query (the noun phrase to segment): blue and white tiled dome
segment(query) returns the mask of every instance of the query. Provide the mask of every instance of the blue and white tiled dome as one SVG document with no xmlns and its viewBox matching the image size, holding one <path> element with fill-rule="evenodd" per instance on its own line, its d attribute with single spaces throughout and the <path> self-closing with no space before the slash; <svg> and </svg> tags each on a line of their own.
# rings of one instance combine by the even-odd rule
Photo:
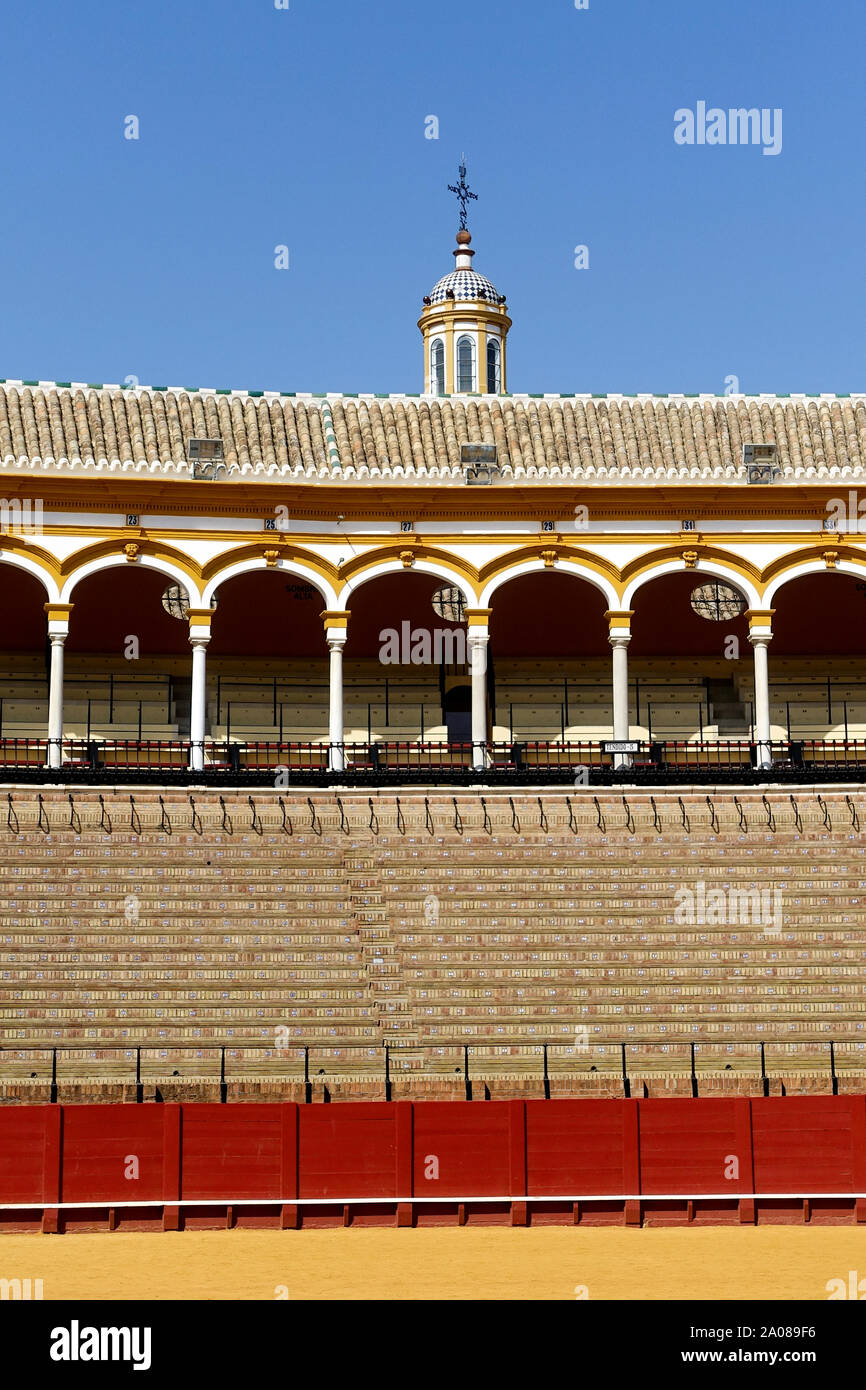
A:
<svg viewBox="0 0 866 1390">
<path fill-rule="evenodd" d="M 458 301 L 468 301 L 480 299 L 494 303 L 498 303 L 500 296 L 493 284 L 485 277 L 470 269 L 462 269 L 453 271 L 441 278 L 432 289 L 429 297 L 432 304 L 442 302 L 449 298 L 449 291 L 453 292 L 454 299 Z"/>
</svg>

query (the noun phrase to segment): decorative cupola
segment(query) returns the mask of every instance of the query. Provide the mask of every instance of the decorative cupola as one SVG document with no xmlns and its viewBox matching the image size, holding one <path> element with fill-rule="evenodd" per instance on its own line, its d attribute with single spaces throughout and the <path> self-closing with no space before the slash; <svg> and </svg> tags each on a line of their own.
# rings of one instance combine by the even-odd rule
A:
<svg viewBox="0 0 866 1390">
<path fill-rule="evenodd" d="M 460 163 L 460 184 L 448 188 L 457 195 L 461 209 L 454 270 L 440 279 L 423 301 L 424 306 L 418 323 L 424 342 L 425 366 L 425 393 L 436 396 L 476 393 L 498 395 L 506 392 L 506 337 L 511 324 L 504 298 L 490 281 L 472 268 L 471 236 L 467 228 L 466 207 L 468 200 L 478 198 L 467 186 L 465 161 Z"/>
</svg>

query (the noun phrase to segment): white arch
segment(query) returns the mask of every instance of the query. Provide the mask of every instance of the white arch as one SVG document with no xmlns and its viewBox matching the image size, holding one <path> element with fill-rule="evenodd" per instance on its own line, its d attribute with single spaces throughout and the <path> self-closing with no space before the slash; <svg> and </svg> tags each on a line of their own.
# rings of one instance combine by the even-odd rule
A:
<svg viewBox="0 0 866 1390">
<path fill-rule="evenodd" d="M 263 556 L 247 558 L 228 566 L 214 575 L 207 583 L 203 592 L 201 606 L 206 608 L 210 606 L 214 592 L 229 580 L 246 573 L 269 570 L 292 575 L 310 583 L 321 595 L 324 609 L 339 609 L 340 605 L 335 591 L 331 584 L 315 571 L 293 560 L 278 559 L 276 565 L 269 566 Z"/>
<path fill-rule="evenodd" d="M 765 603 L 754 584 L 735 570 L 712 559 L 699 559 L 693 571 L 687 571 L 683 559 L 674 559 L 645 571 L 635 577 L 628 585 L 623 595 L 622 606 L 625 610 L 633 608 L 633 600 L 637 592 L 652 581 L 670 573 L 693 573 L 707 575 L 723 580 L 737 590 L 746 600 L 750 608 L 761 608 Z"/>
<path fill-rule="evenodd" d="M 771 580 L 764 594 L 761 606 L 769 608 L 780 589 L 790 582 L 804 576 L 817 573 L 843 573 L 866 580 L 866 558 L 862 564 L 856 564 L 848 559 L 839 558 L 834 570 L 830 571 L 821 556 L 812 560 L 806 561 L 780 573 Z"/>
<path fill-rule="evenodd" d="M 349 597 L 369 581 L 391 574 L 422 573 L 440 579 L 447 585 L 457 587 L 463 594 L 467 607 L 474 607 L 477 603 L 474 592 L 463 574 L 452 571 L 442 564 L 418 557 L 409 571 L 405 570 L 401 560 L 397 558 L 384 561 L 354 575 L 347 580 L 341 592 L 341 601 L 344 605 Z"/>
<path fill-rule="evenodd" d="M 558 560 L 553 570 L 549 572 L 542 558 L 534 558 L 523 562 L 496 575 L 488 582 L 482 592 L 479 602 L 479 607 L 489 607 L 492 596 L 505 584 L 516 578 L 532 573 L 564 573 L 589 582 L 604 595 L 609 610 L 619 610 L 622 606 L 613 583 L 592 569 L 586 568 L 575 562 L 564 558 Z"/>
<path fill-rule="evenodd" d="M 197 585 L 181 567 L 160 557 L 140 554 L 134 562 L 128 561 L 124 555 L 113 554 L 96 558 L 86 563 L 71 573 L 64 583 L 61 593 L 61 602 L 69 602 L 72 594 L 82 580 L 94 574 L 113 568 L 129 566 L 154 570 L 182 585 L 189 595 L 189 599 L 191 607 L 203 607 L 202 598 Z"/>
<path fill-rule="evenodd" d="M 20 552 L 0 548 L 0 564 L 6 564 L 23 570 L 41 582 L 46 593 L 46 600 L 60 602 L 60 590 L 53 576 L 29 556 Z"/>
</svg>

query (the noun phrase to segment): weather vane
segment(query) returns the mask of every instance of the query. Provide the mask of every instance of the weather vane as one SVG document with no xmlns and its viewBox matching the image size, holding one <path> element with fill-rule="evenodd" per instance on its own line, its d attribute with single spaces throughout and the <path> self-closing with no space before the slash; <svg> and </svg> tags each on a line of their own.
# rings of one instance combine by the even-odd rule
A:
<svg viewBox="0 0 866 1390">
<path fill-rule="evenodd" d="M 448 189 L 456 195 L 460 204 L 460 230 L 467 230 L 467 205 L 470 200 L 477 200 L 478 195 L 470 190 L 466 180 L 466 172 L 465 155 L 462 155 L 459 167 L 460 181 L 458 185 L 449 185 Z"/>
</svg>

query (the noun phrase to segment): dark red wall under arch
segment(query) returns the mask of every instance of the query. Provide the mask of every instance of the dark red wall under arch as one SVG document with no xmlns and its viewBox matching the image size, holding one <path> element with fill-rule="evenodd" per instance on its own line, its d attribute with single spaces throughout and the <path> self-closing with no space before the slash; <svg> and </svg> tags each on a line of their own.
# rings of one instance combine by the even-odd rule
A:
<svg viewBox="0 0 866 1390">
<path fill-rule="evenodd" d="M 394 629 L 399 633 L 403 622 L 408 621 L 413 629 L 456 629 L 461 625 L 441 619 L 432 608 L 432 595 L 446 584 L 438 577 L 412 572 L 403 572 L 383 576 L 366 582 L 352 594 L 347 604 L 350 615 L 345 653 L 347 657 L 367 658 L 376 657 L 382 644 L 380 633 L 386 629 Z"/>
<path fill-rule="evenodd" d="M 76 586 L 71 597 L 72 609 L 67 647 L 68 652 L 123 656 L 126 639 L 130 636 L 138 637 L 140 657 L 189 653 L 188 624 L 172 617 L 162 608 L 161 597 L 166 588 L 174 582 L 170 577 L 154 570 L 125 563 L 87 577 Z"/>
<path fill-rule="evenodd" d="M 511 580 L 494 594 L 491 604 L 491 652 L 495 657 L 559 658 L 608 655 L 605 597 L 585 580 L 548 571 Z M 326 658 L 321 614 L 326 605 L 320 593 L 302 579 L 281 571 L 256 571 L 222 583 L 209 651 L 213 656 L 264 658 Z M 82 580 L 73 592 L 68 649 L 71 653 L 122 654 L 127 635 L 138 635 L 143 655 L 177 655 L 189 652 L 187 626 L 164 612 L 160 597 L 172 579 L 156 571 L 123 563 Z M 866 655 L 866 579 L 828 572 L 797 578 L 781 588 L 775 597 L 771 657 Z M 690 592 L 708 579 L 695 571 L 652 580 L 635 595 L 630 658 L 723 656 L 726 636 L 739 636 L 741 657 L 749 657 L 748 624 L 744 617 L 716 624 L 697 616 L 690 607 Z M 433 576 L 404 571 L 368 582 L 352 594 L 346 656 L 373 658 L 379 653 L 381 630 L 408 620 L 414 628 L 444 626 L 431 607 L 432 595 L 444 582 Z M 38 580 L 16 566 L 0 563 L 0 649 L 10 652 L 44 652 L 46 641 L 45 590 Z"/>
<path fill-rule="evenodd" d="M 45 651 L 47 641 L 47 616 L 43 607 L 48 597 L 41 582 L 17 566 L 9 564 L 0 564 L 0 650 L 32 653 Z"/>
<path fill-rule="evenodd" d="M 549 571 L 521 576 L 507 582 L 494 593 L 491 601 L 490 640 L 494 660 L 501 657 L 524 658 L 603 656 L 609 652 L 606 598 L 595 586 L 572 575 Z"/>
<path fill-rule="evenodd" d="M 819 655 L 865 655 L 866 649 L 866 579 L 828 571 L 792 580 L 778 591 L 771 605 L 775 611 L 772 622 L 774 636 L 770 648 L 770 658 Z"/>
<path fill-rule="evenodd" d="M 304 579 L 280 569 L 254 571 L 225 581 L 218 588 L 218 605 L 212 621 L 209 657 L 326 658 L 327 652 L 321 615 L 326 605 L 319 591 Z"/>
<path fill-rule="evenodd" d="M 749 656 L 751 651 L 748 641 L 748 622 L 745 616 L 719 622 L 706 619 L 693 611 L 690 600 L 694 590 L 714 581 L 713 577 L 695 572 L 681 572 L 660 577 L 647 583 L 636 593 L 632 606 L 634 615 L 631 621 L 632 638 L 629 648 L 629 658 L 682 657 L 725 657 L 725 641 L 731 634 L 739 638 L 741 657 Z"/>
</svg>

